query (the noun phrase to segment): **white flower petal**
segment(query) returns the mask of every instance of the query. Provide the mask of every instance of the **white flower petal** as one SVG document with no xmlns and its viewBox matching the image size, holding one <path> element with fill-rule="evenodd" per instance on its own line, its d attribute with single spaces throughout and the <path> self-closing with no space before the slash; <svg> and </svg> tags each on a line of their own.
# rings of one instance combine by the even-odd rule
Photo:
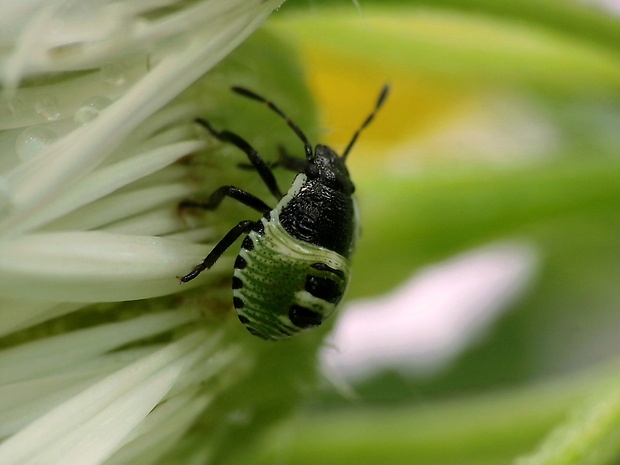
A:
<svg viewBox="0 0 620 465">
<path fill-rule="evenodd" d="M 109 233 L 98 231 L 81 232 L 56 232 L 32 234 L 9 241 L 0 241 L 0 298 L 49 300 L 56 302 L 103 302 L 133 300 L 169 294 L 180 291 L 179 281 L 174 277 L 188 271 L 207 254 L 208 247 L 164 238 Z"/>
<path fill-rule="evenodd" d="M 112 454 L 130 432 L 158 403 L 169 390 L 179 376 L 184 366 L 180 362 L 170 366 L 148 379 L 143 386 L 112 402 L 102 411 L 71 431 L 52 447 L 45 450 L 30 461 L 36 463 L 43 459 L 50 464 L 56 463 L 65 465 L 72 464 L 80 465 L 97 464 Z M 111 423 L 116 426 L 110 428 Z"/>
<path fill-rule="evenodd" d="M 167 55 L 122 97 L 107 108 L 90 124 L 80 127 L 56 142 L 6 175 L 6 182 L 13 213 L 0 224 L 0 230 L 9 235 L 20 230 L 20 225 L 32 212 L 45 206 L 49 200 L 104 160 L 137 126 L 179 94 L 231 51 L 264 20 L 274 7 L 279 5 L 280 1 L 256 2 L 206 2 L 210 7 L 210 15 L 217 9 L 224 9 L 230 18 L 208 18 L 183 49 Z"/>
<path fill-rule="evenodd" d="M 198 188 L 210 189 L 210 163 L 198 166 L 176 161 L 206 149 L 211 139 L 193 123 L 195 115 L 229 109 L 224 100 L 208 98 L 222 84 L 208 78 L 179 99 L 175 99 L 254 31 L 282 0 L 47 0 L 25 0 L 17 5 L 0 0 L 0 59 L 0 81 L 5 91 L 0 97 L 0 334 L 4 337 L 0 361 L 0 464 L 151 464 L 174 449 L 201 416 L 223 417 L 217 396 L 239 385 L 239 379 L 257 368 L 257 356 L 232 339 L 215 307 L 221 306 L 222 269 L 230 274 L 231 260 L 224 257 L 211 272 L 183 286 L 177 279 L 202 260 L 212 246 L 195 244 L 218 238 L 209 224 L 190 230 L 191 215 L 179 214 L 178 201 L 194 196 Z M 206 282 L 213 284 L 201 292 L 151 301 L 91 306 L 103 302 L 118 302 L 170 295 Z M 206 457 L 216 449 L 219 433 L 198 442 L 195 457 Z M 220 330 L 204 331 L 212 324 Z"/>
<path fill-rule="evenodd" d="M 27 301 L 12 299 L 0 299 L 0 337 L 26 327 L 32 326 L 42 320 L 44 321 L 76 310 L 80 308 L 83 304 L 59 304 L 54 302 L 44 301 Z"/>
<path fill-rule="evenodd" d="M 146 355 L 155 351 L 157 346 L 123 351 L 101 356 L 82 362 L 56 374 L 37 376 L 32 379 L 0 385 L 0 411 L 2 419 L 0 426 L 0 437 L 4 438 L 15 433 L 49 411 L 53 407 L 59 405 L 105 377 Z"/>
<path fill-rule="evenodd" d="M 252 358 L 249 354 L 243 352 L 237 347 L 222 349 L 218 340 L 212 336 L 205 348 L 205 355 L 183 378 L 170 392 L 165 403 L 160 404 L 132 433 L 127 442 L 105 465 L 122 464 L 134 465 L 137 463 L 146 464 L 155 462 L 177 443 L 209 405 L 219 392 L 227 390 L 228 384 L 221 381 L 235 382 L 237 377 L 221 377 L 233 367 L 239 376 L 244 373 L 246 368 L 250 367 Z M 201 456 L 208 452 L 210 444 L 218 441 L 218 435 L 204 437 Z M 207 395 L 199 387 L 210 379 L 217 380 L 218 389 L 211 389 Z M 199 463 L 207 463 L 203 460 Z"/>
<path fill-rule="evenodd" d="M 168 392 L 180 374 L 198 355 L 197 349 L 206 336 L 201 332 L 195 332 L 141 359 L 108 377 L 55 408 L 4 442 L 0 447 L 0 463 L 21 465 L 43 463 L 50 465 L 75 463 L 82 465 L 89 463 L 100 463 L 114 448 L 155 406 Z"/>
<path fill-rule="evenodd" d="M 179 215 L 172 214 L 170 206 L 164 208 L 134 216 L 104 227 L 100 228 L 100 230 L 109 232 L 138 235 L 146 235 L 153 234 L 160 236 L 178 232 L 179 228 Z"/>
<path fill-rule="evenodd" d="M 133 190 L 128 192 L 124 191 L 117 194 L 112 194 L 84 206 L 75 211 L 60 218 L 52 223 L 45 226 L 45 230 L 88 230 L 102 227 L 127 218 L 131 218 L 143 212 L 147 212 L 160 205 L 185 199 L 191 196 L 193 191 L 187 184 L 175 183 L 166 183 L 154 186 Z M 157 228 L 142 232 L 146 234 L 161 235 Z M 172 217 L 170 207 L 166 209 L 167 215 Z M 108 231 L 113 230 L 107 226 Z M 176 223 L 178 228 L 178 217 Z"/>
<path fill-rule="evenodd" d="M 204 394 L 196 397 L 178 397 L 169 399 L 165 404 L 161 404 L 146 418 L 140 435 L 134 438 L 123 447 L 118 450 L 110 459 L 106 461 L 106 465 L 125 465 L 148 464 L 155 462 L 176 445 L 192 425 L 198 415 L 205 410 L 212 400 L 212 396 Z M 211 439 L 205 438 L 205 443 Z"/>
<path fill-rule="evenodd" d="M 97 200 L 135 181 L 158 171 L 185 156 L 203 148 L 204 144 L 199 141 L 187 141 L 156 148 L 147 152 L 91 172 L 81 180 L 74 184 L 70 190 L 60 195 L 39 214 L 32 215 L 28 220 L 23 222 L 20 228 L 22 232 L 33 229 L 70 212 L 82 206 Z"/>
<path fill-rule="evenodd" d="M 110 323 L 74 331 L 24 344 L 0 352 L 0 379 L 3 385 L 46 375 L 50 375 L 74 367 L 83 362 L 134 341 L 161 333 L 187 323 L 198 317 L 198 315 L 178 310 L 148 315 L 121 322 Z M 79 346 L 81 350 L 71 350 Z"/>
</svg>

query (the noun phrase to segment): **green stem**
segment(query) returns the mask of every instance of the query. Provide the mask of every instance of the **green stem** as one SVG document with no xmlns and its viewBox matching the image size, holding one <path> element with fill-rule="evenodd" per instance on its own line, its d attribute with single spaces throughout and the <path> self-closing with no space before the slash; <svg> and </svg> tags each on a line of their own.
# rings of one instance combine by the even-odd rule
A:
<svg viewBox="0 0 620 465">
<path fill-rule="evenodd" d="M 295 436 L 286 448 L 286 462 L 298 465 L 336 465 L 357 464 L 408 465 L 413 464 L 436 465 L 504 465 L 536 448 L 554 427 L 571 417 L 568 424 L 551 433 L 535 456 L 513 462 L 517 465 L 599 465 L 615 463 L 611 458 L 618 450 L 620 442 L 615 440 L 620 412 L 620 400 L 616 371 L 618 366 L 611 366 L 605 374 L 590 372 L 541 384 L 447 401 L 438 401 L 406 407 L 364 408 L 360 410 L 346 409 L 335 412 L 314 414 L 304 418 L 295 431 Z M 593 389 L 601 387 L 601 378 L 608 383 L 612 380 L 613 388 L 593 403 L 586 403 L 585 408 L 574 410 L 592 396 Z M 274 463 L 274 457 L 268 454 L 257 463 Z M 594 457 L 599 460 L 585 461 Z"/>
<path fill-rule="evenodd" d="M 620 389 L 617 378 L 608 388 L 596 393 L 592 398 L 590 402 L 574 414 L 570 420 L 552 432 L 534 454 L 516 461 L 516 465 L 611 465 L 616 463 L 620 454 L 620 442 L 618 438 L 620 431 Z"/>
<path fill-rule="evenodd" d="M 590 377 L 581 377 L 503 392 L 405 407 L 350 410 L 312 415 L 299 425 L 287 455 L 287 463 L 315 465 L 377 464 L 388 465 L 404 464 L 445 465 L 507 464 L 515 457 L 532 450 L 555 424 L 562 421 L 575 405 L 583 401 L 591 382 Z"/>
</svg>

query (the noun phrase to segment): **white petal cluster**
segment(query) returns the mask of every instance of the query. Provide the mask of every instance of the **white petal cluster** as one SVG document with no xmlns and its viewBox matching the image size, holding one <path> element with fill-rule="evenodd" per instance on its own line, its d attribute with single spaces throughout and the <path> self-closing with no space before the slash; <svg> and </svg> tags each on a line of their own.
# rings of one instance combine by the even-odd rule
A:
<svg viewBox="0 0 620 465">
<path fill-rule="evenodd" d="M 184 289 L 175 277 L 189 270 L 209 248 L 195 243 L 212 237 L 208 228 L 189 231 L 175 209 L 178 201 L 191 195 L 186 169 L 175 162 L 206 147 L 204 137 L 198 137 L 192 123 L 199 110 L 192 103 L 173 102 L 178 95 L 221 60 L 261 24 L 282 0 L 215 0 L 193 1 L 157 0 L 22 0 L 0 0 L 0 267 L 0 464 L 143 464 L 159 462 L 227 383 L 218 381 L 218 389 L 200 390 L 229 366 L 243 374 L 239 347 L 222 343 L 222 330 L 209 332 L 194 324 L 203 316 L 189 304 L 184 310 L 160 308 L 155 312 L 128 310 L 128 314 L 105 319 L 105 309 L 86 313 L 88 305 L 161 297 Z M 54 328 L 59 317 L 69 318 Z M 151 338 L 149 345 L 136 342 Z"/>
</svg>

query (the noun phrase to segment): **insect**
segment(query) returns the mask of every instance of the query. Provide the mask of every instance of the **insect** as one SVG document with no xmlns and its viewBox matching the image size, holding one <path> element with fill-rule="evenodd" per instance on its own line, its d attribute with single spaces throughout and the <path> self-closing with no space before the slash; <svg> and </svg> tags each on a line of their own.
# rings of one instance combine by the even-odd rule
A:
<svg viewBox="0 0 620 465">
<path fill-rule="evenodd" d="M 328 146 L 319 144 L 313 149 L 303 131 L 274 103 L 245 88 L 233 87 L 233 92 L 264 104 L 283 119 L 303 143 L 306 159 L 293 157 L 281 151 L 279 160 L 270 166 L 249 143 L 238 135 L 227 130 L 217 131 L 205 118 L 195 120 L 214 137 L 222 142 L 234 145 L 246 154 L 251 164 L 278 203 L 273 209 L 255 195 L 230 185 L 219 187 L 205 202 L 185 201 L 180 203 L 178 208 L 216 209 L 225 197 L 230 197 L 263 214 L 259 220 L 245 220 L 238 223 L 218 242 L 201 264 L 181 278 L 181 282 L 191 281 L 204 271 L 212 267 L 220 257 L 240 236 L 245 235 L 234 265 L 234 274 L 232 279 L 233 303 L 239 319 L 252 334 L 268 340 L 284 339 L 302 331 L 319 325 L 334 312 L 342 298 L 349 280 L 350 258 L 354 249 L 358 228 L 358 221 L 353 193 L 355 189 L 346 166 L 347 157 L 361 132 L 373 119 L 387 97 L 390 88 L 386 84 L 381 91 L 374 108 L 357 130 L 340 156 Z M 275 165 L 298 173 L 287 193 L 282 194 L 271 169 Z"/>
</svg>

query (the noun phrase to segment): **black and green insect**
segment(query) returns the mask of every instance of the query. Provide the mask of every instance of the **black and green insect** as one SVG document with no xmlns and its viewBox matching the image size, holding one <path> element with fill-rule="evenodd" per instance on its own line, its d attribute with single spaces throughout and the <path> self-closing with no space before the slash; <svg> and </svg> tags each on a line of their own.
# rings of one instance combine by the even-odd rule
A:
<svg viewBox="0 0 620 465">
<path fill-rule="evenodd" d="M 234 275 L 232 280 L 233 304 L 240 320 L 252 334 L 268 340 L 284 339 L 306 329 L 318 326 L 333 313 L 343 296 L 349 280 L 350 261 L 358 233 L 358 217 L 353 193 L 355 188 L 346 166 L 346 159 L 362 130 L 371 122 L 388 95 L 389 87 L 385 86 L 381 91 L 373 110 L 360 126 L 340 156 L 328 146 L 319 144 L 313 149 L 303 131 L 272 102 L 245 88 L 233 87 L 233 91 L 245 97 L 263 103 L 285 120 L 304 145 L 305 159 L 297 158 L 282 152 L 278 161 L 269 165 L 248 142 L 238 135 L 227 130 L 217 131 L 206 119 L 195 120 L 218 140 L 236 146 L 246 154 L 250 162 L 277 202 L 274 209 L 254 195 L 231 185 L 219 187 L 205 202 L 185 201 L 179 204 L 180 208 L 216 209 L 225 197 L 230 197 L 264 214 L 261 219 L 240 221 L 220 240 L 200 265 L 181 278 L 182 283 L 191 281 L 204 271 L 212 267 L 220 257 L 241 235 L 246 234 L 234 265 Z M 298 173 L 287 193 L 282 193 L 271 170 L 272 166 L 280 166 Z"/>
</svg>

